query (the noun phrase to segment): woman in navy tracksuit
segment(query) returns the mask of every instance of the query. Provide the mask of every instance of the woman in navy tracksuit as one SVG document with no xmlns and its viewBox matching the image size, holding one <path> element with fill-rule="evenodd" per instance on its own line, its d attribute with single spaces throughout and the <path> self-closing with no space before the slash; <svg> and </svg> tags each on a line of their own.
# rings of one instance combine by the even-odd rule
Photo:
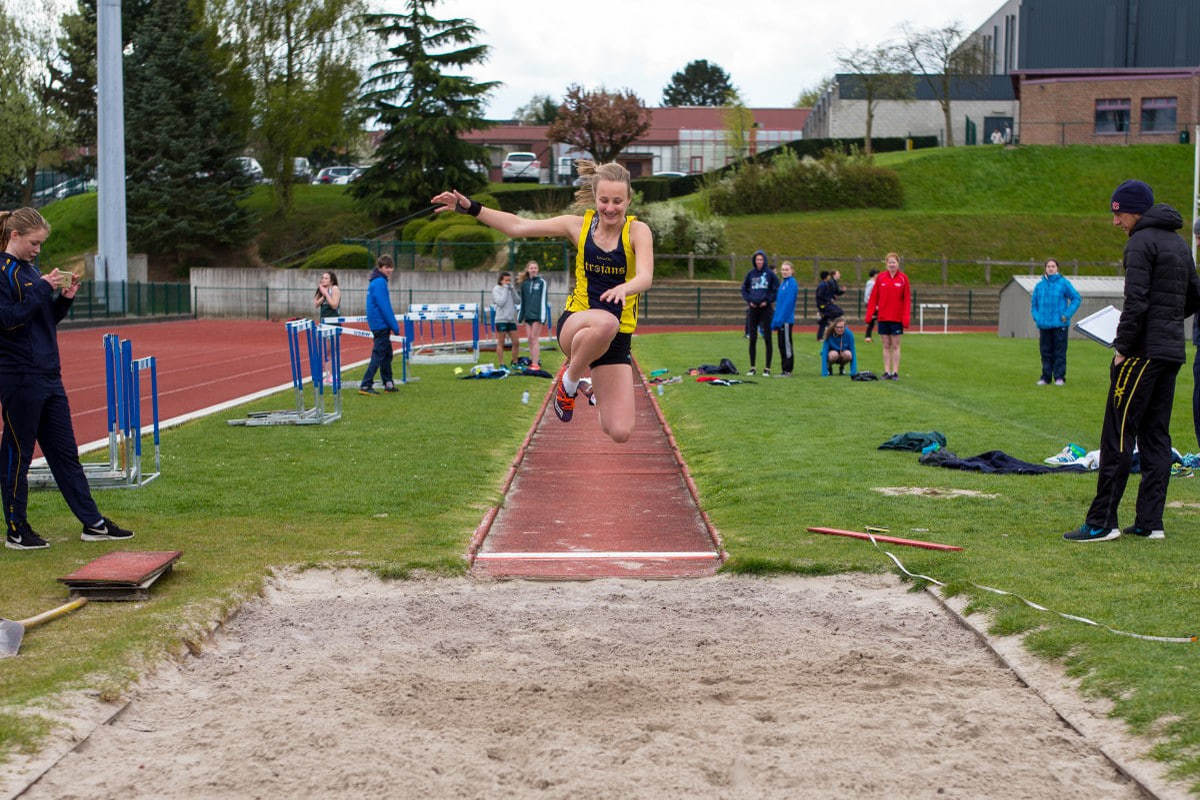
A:
<svg viewBox="0 0 1200 800">
<path fill-rule="evenodd" d="M 63 382 L 55 328 L 70 308 L 79 285 L 79 277 L 55 269 L 43 276 L 33 263 L 51 229 L 35 209 L 22 208 L 12 212 L 0 212 L 0 356 L 0 404 L 5 425 L 0 443 L 0 482 L 6 526 L 6 548 L 21 550 L 44 549 L 50 544 L 31 529 L 26 517 L 28 493 L 27 475 L 35 443 L 40 446 L 59 489 L 70 508 L 83 525 L 82 541 L 125 540 L 134 535 L 101 515 L 95 503 L 79 458 Z"/>
</svg>

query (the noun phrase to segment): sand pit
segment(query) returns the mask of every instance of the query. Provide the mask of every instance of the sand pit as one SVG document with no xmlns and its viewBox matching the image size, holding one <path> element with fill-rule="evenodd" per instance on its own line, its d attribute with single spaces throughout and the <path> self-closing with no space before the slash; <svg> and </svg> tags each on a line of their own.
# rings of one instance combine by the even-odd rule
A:
<svg viewBox="0 0 1200 800">
<path fill-rule="evenodd" d="M 130 706 L 47 773 L 22 798 L 431 797 L 629 798 L 633 797 L 824 798 L 1135 798 L 1143 795 L 1088 742 L 1079 736 L 929 596 L 907 591 L 892 575 L 761 579 L 729 578 L 660 582 L 613 580 L 571 583 L 491 582 L 441 578 L 385 583 L 363 573 L 314 571 L 282 580 L 235 618 L 199 656 L 164 666 L 133 693 Z"/>
</svg>

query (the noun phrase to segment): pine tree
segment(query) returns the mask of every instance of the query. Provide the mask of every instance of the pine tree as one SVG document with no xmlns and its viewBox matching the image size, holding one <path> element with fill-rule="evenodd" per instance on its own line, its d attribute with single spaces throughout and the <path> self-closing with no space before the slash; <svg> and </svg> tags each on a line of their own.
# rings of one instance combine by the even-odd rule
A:
<svg viewBox="0 0 1200 800">
<path fill-rule="evenodd" d="M 241 246 L 249 237 L 249 216 L 237 202 L 245 193 L 248 181 L 232 160 L 241 153 L 243 143 L 237 134 L 227 98 L 223 96 L 218 78 L 221 68 L 215 30 L 204 24 L 196 0 L 156 0 L 133 40 L 133 55 L 126 59 L 126 97 L 127 213 L 131 245 L 154 256 L 170 258 L 180 265 L 188 256 L 204 256 L 217 249 Z"/>
<path fill-rule="evenodd" d="M 683 70 L 673 74 L 671 81 L 663 90 L 663 106 L 723 106 L 727 101 L 728 97 L 734 90 L 729 74 L 716 63 L 710 63 L 704 58 L 687 63 Z"/>
<path fill-rule="evenodd" d="M 484 61 L 489 47 L 473 43 L 480 30 L 468 19 L 437 20 L 428 12 L 437 0 L 407 0 L 407 13 L 375 15 L 368 19 L 369 28 L 387 44 L 398 42 L 388 48 L 389 57 L 373 65 L 363 100 L 372 104 L 374 113 L 386 129 L 377 149 L 377 161 L 353 186 L 353 194 L 365 202 L 370 212 L 380 217 L 404 214 L 428 205 L 429 198 L 449 187 L 468 193 L 483 187 L 487 180 L 471 168 L 487 161 L 487 149 L 459 139 L 460 134 L 489 126 L 482 116 L 482 103 L 498 82 L 477 82 L 463 74 L 446 74 Z"/>
</svg>

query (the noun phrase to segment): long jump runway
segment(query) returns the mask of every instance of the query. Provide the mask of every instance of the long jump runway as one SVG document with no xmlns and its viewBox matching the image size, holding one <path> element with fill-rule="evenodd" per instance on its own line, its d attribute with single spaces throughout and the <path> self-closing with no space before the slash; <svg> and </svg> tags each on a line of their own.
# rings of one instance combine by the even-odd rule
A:
<svg viewBox="0 0 1200 800">
<path fill-rule="evenodd" d="M 600 430 L 598 408 L 588 406 L 580 394 L 572 421 L 563 424 L 549 406 L 550 393 L 514 463 L 501 509 L 489 511 L 476 536 L 473 570 L 475 575 L 500 578 L 579 579 L 607 577 L 674 578 L 712 576 L 722 561 L 717 536 L 696 503 L 690 478 L 669 432 L 635 365 L 635 431 L 627 443 L 614 443 Z"/>
</svg>

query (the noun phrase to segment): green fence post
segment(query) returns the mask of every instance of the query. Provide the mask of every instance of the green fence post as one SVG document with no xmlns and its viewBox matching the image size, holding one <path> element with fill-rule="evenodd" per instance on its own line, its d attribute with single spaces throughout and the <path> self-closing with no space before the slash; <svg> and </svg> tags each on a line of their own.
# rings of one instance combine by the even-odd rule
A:
<svg viewBox="0 0 1200 800">
<path fill-rule="evenodd" d="M 268 321 L 270 320 L 269 295 L 269 287 L 264 287 L 265 303 L 265 317 Z"/>
<path fill-rule="evenodd" d="M 696 289 L 696 315 L 697 319 L 701 319 L 702 297 L 702 287 L 697 286 Z"/>
<path fill-rule="evenodd" d="M 968 320 L 973 322 L 973 290 L 968 289 Z"/>
</svg>

